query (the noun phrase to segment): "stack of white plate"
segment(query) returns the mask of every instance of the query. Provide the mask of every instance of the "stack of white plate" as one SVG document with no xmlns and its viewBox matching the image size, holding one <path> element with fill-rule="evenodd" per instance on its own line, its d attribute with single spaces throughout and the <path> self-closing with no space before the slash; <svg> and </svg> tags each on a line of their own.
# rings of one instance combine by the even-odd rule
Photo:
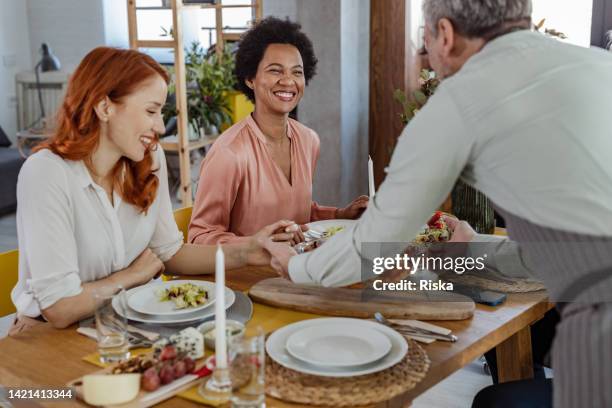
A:
<svg viewBox="0 0 612 408">
<path fill-rule="evenodd" d="M 152 324 L 171 325 L 196 322 L 215 315 L 215 284 L 212 282 L 192 280 L 175 280 L 164 282 L 154 282 L 143 286 L 132 288 L 125 293 L 126 303 L 125 307 L 121 307 L 121 301 L 118 295 L 114 297 L 112 303 L 113 307 L 117 313 L 133 321 Z M 160 301 L 157 292 L 162 289 L 185 283 L 190 283 L 201 287 L 208 292 L 209 301 L 197 307 L 182 309 L 177 309 L 173 301 Z M 226 310 L 235 302 L 235 293 L 226 286 L 225 291 L 225 308 Z"/>
<path fill-rule="evenodd" d="M 402 360 L 408 351 L 408 344 L 402 335 L 388 327 L 372 321 L 346 318 L 321 318 L 302 321 L 286 326 L 274 332 L 266 342 L 266 351 L 272 360 L 285 367 L 303 373 L 328 377 L 347 377 L 370 374 L 389 368 Z"/>
</svg>

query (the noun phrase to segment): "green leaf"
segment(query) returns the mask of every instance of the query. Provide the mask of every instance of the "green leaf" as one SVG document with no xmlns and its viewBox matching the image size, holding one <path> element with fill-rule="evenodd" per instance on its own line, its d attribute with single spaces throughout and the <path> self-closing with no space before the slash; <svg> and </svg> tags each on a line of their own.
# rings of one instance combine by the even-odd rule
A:
<svg viewBox="0 0 612 408">
<path fill-rule="evenodd" d="M 428 98 L 421 90 L 417 90 L 413 92 L 413 96 L 416 102 L 421 106 L 425 105 L 426 101 L 427 103 Z"/>
<path fill-rule="evenodd" d="M 393 95 L 395 100 L 404 105 L 407 103 L 407 99 L 405 94 L 402 90 L 398 89 L 396 89 Z"/>
</svg>

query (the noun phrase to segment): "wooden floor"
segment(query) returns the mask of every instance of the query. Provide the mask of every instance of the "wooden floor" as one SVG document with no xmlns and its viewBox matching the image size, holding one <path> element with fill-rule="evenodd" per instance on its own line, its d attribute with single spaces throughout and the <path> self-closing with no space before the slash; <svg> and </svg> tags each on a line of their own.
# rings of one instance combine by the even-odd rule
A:
<svg viewBox="0 0 612 408">
<path fill-rule="evenodd" d="M 413 408 L 470 408 L 475 395 L 483 388 L 493 383 L 491 377 L 484 372 L 482 362 L 476 360 L 439 383 L 417 398 L 410 407 Z"/>
</svg>

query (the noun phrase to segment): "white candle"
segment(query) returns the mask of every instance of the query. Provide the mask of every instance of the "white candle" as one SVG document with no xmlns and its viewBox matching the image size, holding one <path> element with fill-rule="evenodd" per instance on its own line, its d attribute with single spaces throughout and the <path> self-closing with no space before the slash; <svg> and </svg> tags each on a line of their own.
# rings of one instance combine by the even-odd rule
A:
<svg viewBox="0 0 612 408">
<path fill-rule="evenodd" d="M 375 187 L 374 178 L 373 163 L 372 159 L 369 155 L 368 168 L 369 189 L 369 195 L 370 199 L 374 198 L 375 194 Z"/>
<path fill-rule="evenodd" d="M 227 355 L 226 330 L 225 289 L 225 269 L 224 254 L 220 245 L 218 245 L 216 253 L 215 294 L 216 292 L 215 307 L 215 327 L 216 335 L 215 339 L 216 361 L 216 367 L 223 368 L 227 368 Z"/>
</svg>

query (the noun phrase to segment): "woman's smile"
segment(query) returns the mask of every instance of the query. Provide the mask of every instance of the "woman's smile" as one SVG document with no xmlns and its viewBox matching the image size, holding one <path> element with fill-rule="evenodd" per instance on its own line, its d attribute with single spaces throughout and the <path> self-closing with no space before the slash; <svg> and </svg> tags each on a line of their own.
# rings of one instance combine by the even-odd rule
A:
<svg viewBox="0 0 612 408">
<path fill-rule="evenodd" d="M 272 93 L 280 100 L 284 102 L 293 102 L 297 94 L 296 92 L 288 91 L 276 91 Z"/>
</svg>

